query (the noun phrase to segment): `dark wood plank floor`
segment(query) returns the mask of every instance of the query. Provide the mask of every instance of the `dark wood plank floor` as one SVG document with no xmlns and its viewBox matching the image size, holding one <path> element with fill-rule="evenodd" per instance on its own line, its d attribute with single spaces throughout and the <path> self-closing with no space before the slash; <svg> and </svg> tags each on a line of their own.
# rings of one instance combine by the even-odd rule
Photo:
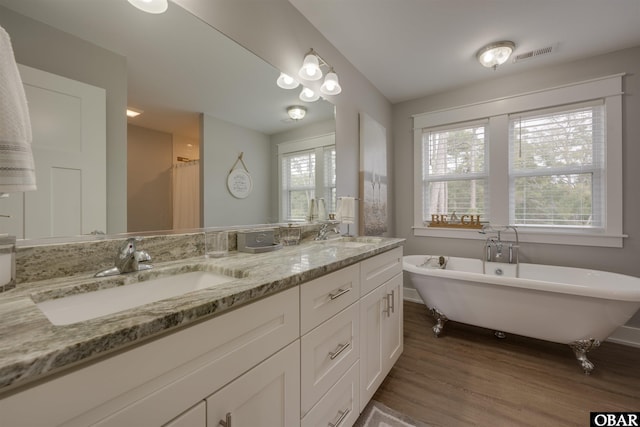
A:
<svg viewBox="0 0 640 427">
<path fill-rule="evenodd" d="M 503 340 L 493 337 L 493 331 L 448 321 L 440 338 L 434 338 L 431 328 L 435 323 L 422 304 L 404 302 L 404 352 L 373 398 L 394 409 L 431 425 L 447 427 L 470 426 L 589 426 L 589 411 L 640 411 L 640 349 L 606 342 L 590 353 L 589 358 L 596 366 L 592 375 L 584 375 L 569 346 L 512 335 Z"/>
</svg>

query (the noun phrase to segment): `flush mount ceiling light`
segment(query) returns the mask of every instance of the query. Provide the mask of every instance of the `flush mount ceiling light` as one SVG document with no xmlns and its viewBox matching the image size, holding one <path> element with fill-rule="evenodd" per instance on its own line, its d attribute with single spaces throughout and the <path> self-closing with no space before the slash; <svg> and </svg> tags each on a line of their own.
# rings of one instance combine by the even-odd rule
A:
<svg viewBox="0 0 640 427">
<path fill-rule="evenodd" d="M 143 110 L 140 110 L 129 107 L 126 111 L 126 116 L 132 118 L 136 117 L 143 113 Z"/>
<path fill-rule="evenodd" d="M 291 106 L 287 108 L 287 112 L 290 118 L 294 120 L 300 120 L 304 118 L 306 114 L 306 108 L 302 106 Z"/>
<path fill-rule="evenodd" d="M 168 6 L 168 0 L 128 0 L 128 2 L 137 8 L 145 12 L 154 14 L 158 14 L 163 13 L 167 10 Z"/>
<path fill-rule="evenodd" d="M 280 75 L 277 80 L 277 85 L 282 88 L 285 89 L 294 89 L 299 86 L 299 83 L 294 79 L 290 76 L 284 73 L 280 73 Z"/>
<path fill-rule="evenodd" d="M 492 43 L 482 48 L 477 52 L 476 56 L 481 65 L 488 68 L 493 68 L 494 70 L 500 65 L 506 62 L 515 48 L 515 44 L 510 41 L 499 41 L 501 42 Z"/>
<path fill-rule="evenodd" d="M 338 80 L 338 77 L 333 68 L 312 48 L 307 53 L 304 58 L 303 64 L 298 73 L 299 77 L 307 81 L 316 81 L 321 79 L 323 75 L 322 67 L 326 67 L 328 72 L 320 88 L 320 92 L 324 95 L 338 95 L 342 90 Z M 287 89 L 292 89 L 297 87 L 299 83 L 285 73 L 281 73 L 277 81 L 279 87 Z M 310 89 L 300 94 L 300 99 L 306 102 L 313 102 L 319 98 L 316 94 L 313 101 L 309 101 L 304 98 L 310 98 L 309 91 L 314 92 Z"/>
<path fill-rule="evenodd" d="M 320 95 L 316 93 L 311 89 L 306 87 L 304 87 L 299 96 L 299 100 L 306 102 L 313 102 L 317 101 L 320 97 Z"/>
</svg>

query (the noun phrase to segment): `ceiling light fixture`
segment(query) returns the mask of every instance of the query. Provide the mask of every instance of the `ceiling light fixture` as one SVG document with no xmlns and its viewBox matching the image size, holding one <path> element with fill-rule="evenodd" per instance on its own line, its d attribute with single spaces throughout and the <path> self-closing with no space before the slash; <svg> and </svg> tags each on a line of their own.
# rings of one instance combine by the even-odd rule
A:
<svg viewBox="0 0 640 427">
<path fill-rule="evenodd" d="M 157 14 L 163 13 L 167 10 L 168 6 L 168 0 L 128 0 L 129 3 L 140 10 L 148 13 Z"/>
<path fill-rule="evenodd" d="M 306 102 L 313 102 L 317 101 L 320 97 L 320 95 L 316 93 L 311 89 L 307 87 L 304 87 L 299 96 L 299 100 Z"/>
<path fill-rule="evenodd" d="M 307 81 L 316 81 L 321 79 L 323 75 L 322 67 L 324 66 L 328 71 L 323 83 L 320 88 L 320 92 L 324 95 L 338 95 L 342 90 L 338 80 L 338 77 L 332 66 L 325 61 L 312 47 L 306 54 L 304 58 L 303 64 L 298 73 L 299 77 Z M 277 80 L 278 87 L 288 89 L 292 89 L 297 87 L 299 83 L 285 73 L 281 73 Z M 300 99 L 307 102 L 312 102 L 320 98 L 313 94 L 313 101 L 307 101 L 307 99 L 312 97 L 308 92 L 314 92 L 310 89 L 305 88 L 301 94 Z"/>
<path fill-rule="evenodd" d="M 305 107 L 301 106 L 291 106 L 287 108 L 287 112 L 289 116 L 291 119 L 296 121 L 301 120 L 305 117 L 307 111 Z"/>
<path fill-rule="evenodd" d="M 492 43 L 482 48 L 477 52 L 476 56 L 481 65 L 488 68 L 493 68 L 494 70 L 500 65 L 506 62 L 515 48 L 515 44 L 510 41 L 499 41 L 501 42 Z"/>
<path fill-rule="evenodd" d="M 280 75 L 277 80 L 277 85 L 282 88 L 285 89 L 294 89 L 298 87 L 299 86 L 299 82 L 298 82 L 290 76 L 284 73 L 280 73 Z"/>
<path fill-rule="evenodd" d="M 143 110 L 140 110 L 128 107 L 126 111 L 126 116 L 132 118 L 136 117 L 143 113 Z"/>
</svg>

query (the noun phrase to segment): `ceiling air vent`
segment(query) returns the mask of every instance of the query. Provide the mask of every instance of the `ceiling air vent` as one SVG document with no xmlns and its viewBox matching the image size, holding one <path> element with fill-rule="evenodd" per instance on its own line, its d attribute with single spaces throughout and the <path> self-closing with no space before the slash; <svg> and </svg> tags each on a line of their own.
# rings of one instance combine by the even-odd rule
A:
<svg viewBox="0 0 640 427">
<path fill-rule="evenodd" d="M 557 44 L 549 46 L 531 51 L 517 55 L 512 62 L 515 63 L 530 59 L 539 56 L 549 54 L 557 50 Z"/>
</svg>

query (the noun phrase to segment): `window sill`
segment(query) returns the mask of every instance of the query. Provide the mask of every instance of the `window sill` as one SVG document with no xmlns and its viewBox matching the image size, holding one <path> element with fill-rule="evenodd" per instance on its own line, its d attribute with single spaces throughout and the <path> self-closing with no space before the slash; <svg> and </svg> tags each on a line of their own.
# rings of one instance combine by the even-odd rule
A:
<svg viewBox="0 0 640 427">
<path fill-rule="evenodd" d="M 518 227 L 519 242 L 524 243 L 531 243 L 554 244 L 585 246 L 606 247 L 615 247 L 619 248 L 623 247 L 623 239 L 629 236 L 622 234 L 606 234 L 602 232 L 591 231 L 587 232 L 573 232 L 566 230 L 561 231 L 559 230 L 550 231 L 546 230 L 538 230 Z M 478 229 L 457 229 L 435 228 L 420 226 L 413 226 L 413 233 L 415 237 L 429 237 L 463 239 L 482 240 L 486 239 L 486 235 L 481 234 Z M 505 234 L 510 237 L 514 234 L 510 231 L 506 231 Z"/>
</svg>

